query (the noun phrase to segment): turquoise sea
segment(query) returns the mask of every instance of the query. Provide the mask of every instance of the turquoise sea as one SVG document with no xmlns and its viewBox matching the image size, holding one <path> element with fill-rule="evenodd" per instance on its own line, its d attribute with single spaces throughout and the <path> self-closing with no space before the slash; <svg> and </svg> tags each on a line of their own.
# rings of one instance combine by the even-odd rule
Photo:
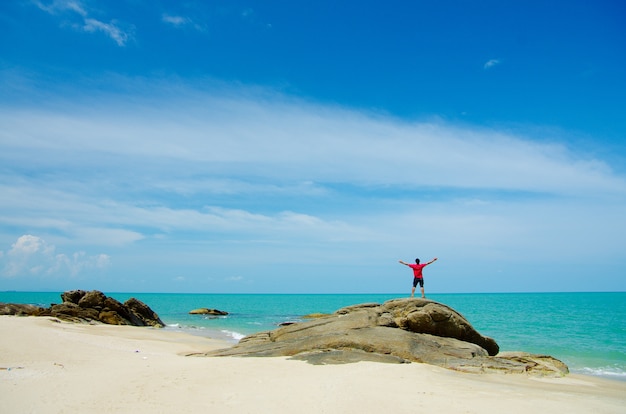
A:
<svg viewBox="0 0 626 414">
<path fill-rule="evenodd" d="M 478 294 L 430 294 L 428 298 L 448 305 L 464 315 L 479 332 L 496 340 L 502 351 L 521 351 L 551 355 L 565 362 L 573 373 L 593 375 L 626 381 L 626 292 L 605 293 L 500 293 Z M 176 294 L 103 292 L 122 302 L 131 297 L 141 300 L 153 309 L 167 325 L 165 329 L 182 330 L 199 335 L 236 342 L 245 335 L 276 328 L 281 322 L 302 320 L 302 316 L 311 313 L 331 313 L 342 307 L 362 303 L 381 303 L 387 300 L 407 296 L 402 294 Z M 0 302 L 13 303 L 27 303 L 45 306 L 60 302 L 60 292 L 0 292 Z M 201 307 L 214 308 L 229 312 L 228 316 L 214 317 L 190 315 L 188 311 Z"/>
</svg>

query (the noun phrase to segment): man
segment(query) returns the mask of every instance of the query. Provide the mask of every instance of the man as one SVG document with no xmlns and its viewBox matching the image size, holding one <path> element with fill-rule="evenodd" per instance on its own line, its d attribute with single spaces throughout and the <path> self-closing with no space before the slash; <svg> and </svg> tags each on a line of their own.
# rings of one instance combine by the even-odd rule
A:
<svg viewBox="0 0 626 414">
<path fill-rule="evenodd" d="M 437 260 L 436 256 L 434 259 L 429 262 L 424 264 L 420 264 L 420 259 L 418 258 L 415 259 L 416 264 L 410 264 L 406 263 L 401 260 L 398 262 L 409 267 L 413 269 L 414 275 L 413 285 L 411 293 L 411 297 L 414 297 L 415 290 L 418 284 L 420 284 L 422 298 L 425 298 L 424 289 L 423 273 L 422 275 L 423 268 L 431 264 Z"/>
</svg>

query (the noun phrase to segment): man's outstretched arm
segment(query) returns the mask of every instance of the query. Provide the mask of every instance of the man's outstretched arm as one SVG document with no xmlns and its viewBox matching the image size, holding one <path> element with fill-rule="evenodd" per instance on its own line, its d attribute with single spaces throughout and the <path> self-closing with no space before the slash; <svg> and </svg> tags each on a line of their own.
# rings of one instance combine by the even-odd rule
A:
<svg viewBox="0 0 626 414">
<path fill-rule="evenodd" d="M 409 265 L 401 260 L 399 260 L 399 264 L 400 263 L 404 265 L 408 265 L 407 266 Z"/>
<path fill-rule="evenodd" d="M 435 257 L 436 258 L 434 258 L 429 262 L 425 264 L 428 265 L 429 265 L 433 263 L 439 259 Z"/>
</svg>

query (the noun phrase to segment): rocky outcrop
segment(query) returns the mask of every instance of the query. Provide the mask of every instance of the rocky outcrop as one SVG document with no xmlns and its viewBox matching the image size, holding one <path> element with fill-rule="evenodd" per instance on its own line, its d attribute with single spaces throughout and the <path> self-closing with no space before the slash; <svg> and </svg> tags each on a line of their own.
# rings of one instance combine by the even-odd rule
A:
<svg viewBox="0 0 626 414">
<path fill-rule="evenodd" d="M 466 372 L 501 372 L 559 376 L 567 373 L 567 367 L 555 358 L 518 353 L 498 355 L 499 347 L 494 340 L 478 333 L 463 316 L 448 306 L 425 299 L 396 299 L 381 304 L 370 303 L 343 308 L 328 316 L 323 316 L 309 321 L 287 325 L 271 331 L 258 333 L 244 338 L 234 347 L 195 355 L 200 356 L 288 356 L 318 364 L 354 362 L 364 360 L 399 363 L 414 362 L 426 363 Z"/>
<path fill-rule="evenodd" d="M 61 293 L 62 304 L 53 304 L 48 308 L 43 308 L 30 305 L 8 304 L 0 304 L 0 314 L 11 315 L 50 316 L 63 320 L 75 322 L 90 322 L 94 321 L 114 325 L 150 326 L 157 327 L 164 327 L 165 325 L 154 311 L 144 303 L 134 298 L 129 299 L 123 304 L 115 299 L 107 296 L 96 290 L 92 291 L 75 290 Z"/>
<path fill-rule="evenodd" d="M 492 356 L 499 352 L 499 345 L 491 338 L 482 336 L 462 315 L 446 305 L 422 299 L 413 300 L 395 299 L 384 303 L 381 308 L 380 324 L 390 323 L 386 326 L 397 327 L 412 332 L 430 334 L 442 337 L 448 337 L 475 344 L 483 348 Z M 340 314 L 345 310 L 339 310 Z"/>
<path fill-rule="evenodd" d="M 223 316 L 228 315 L 228 312 L 210 308 L 200 308 L 189 311 L 189 314 L 200 314 L 204 315 Z"/>
<path fill-rule="evenodd" d="M 38 316 L 47 309 L 40 307 L 34 305 L 26 304 L 0 303 L 0 315 L 5 315 L 28 316 Z"/>
</svg>

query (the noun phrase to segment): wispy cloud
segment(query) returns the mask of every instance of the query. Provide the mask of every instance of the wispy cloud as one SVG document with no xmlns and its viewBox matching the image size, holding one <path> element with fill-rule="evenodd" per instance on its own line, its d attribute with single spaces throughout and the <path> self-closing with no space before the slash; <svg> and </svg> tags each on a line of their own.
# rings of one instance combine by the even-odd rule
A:
<svg viewBox="0 0 626 414">
<path fill-rule="evenodd" d="M 83 6 L 80 1 L 76 0 L 54 0 L 48 3 L 41 1 L 37 0 L 33 0 L 33 3 L 42 10 L 47 12 L 51 14 L 58 14 L 67 11 L 72 11 L 84 17 L 86 17 L 88 13 Z"/>
<path fill-rule="evenodd" d="M 196 22 L 189 17 L 164 13 L 162 16 L 162 21 L 167 24 L 179 29 L 187 28 L 191 28 L 197 31 L 202 32 L 206 30 L 205 26 L 201 24 Z"/>
<path fill-rule="evenodd" d="M 482 128 L 438 122 L 413 122 L 290 98 L 270 91 L 150 82 L 132 81 L 133 93 L 103 96 L 66 90 L 62 100 L 49 95 L 45 101 L 58 103 L 45 107 L 0 107 L 0 194 L 0 241 L 15 240 L 14 229 L 43 238 L 54 235 L 58 243 L 86 246 L 83 250 L 112 249 L 111 257 L 126 256 L 127 263 L 142 257 L 148 269 L 156 259 L 221 269 L 217 274 L 228 274 L 233 263 L 247 262 L 339 265 L 348 261 L 383 262 L 405 250 L 447 251 L 449 264 L 457 260 L 459 274 L 463 274 L 461 262 L 469 260 L 488 266 L 495 258 L 519 263 L 521 257 L 544 261 L 581 262 L 584 256 L 611 257 L 625 244 L 626 224 L 621 218 L 626 204 L 626 178 L 584 149 L 569 145 L 566 134 L 549 141 L 542 133 Z M 180 272 L 178 265 L 167 280 Z"/>
<path fill-rule="evenodd" d="M 162 17 L 162 21 L 178 27 L 193 23 L 191 19 L 187 17 L 169 15 L 167 14 L 163 14 Z"/>
<path fill-rule="evenodd" d="M 34 4 L 42 10 L 52 15 L 64 16 L 70 19 L 74 19 L 78 18 L 80 22 L 71 22 L 68 25 L 78 30 L 90 33 L 97 32 L 102 32 L 116 42 L 120 46 L 125 46 L 132 36 L 131 32 L 120 27 L 120 25 L 115 19 L 107 22 L 91 17 L 88 10 L 81 1 L 75 0 L 54 0 L 48 3 L 37 0 L 33 0 Z"/>
<path fill-rule="evenodd" d="M 501 60 L 499 59 L 489 59 L 484 65 L 484 69 L 489 69 L 493 67 L 501 64 Z"/>
<path fill-rule="evenodd" d="M 66 156 L 69 147 L 75 153 L 91 157 L 90 162 L 107 166 L 106 154 L 117 157 L 119 168 L 133 168 L 134 159 L 143 159 L 142 170 L 156 168 L 162 158 L 172 168 L 184 162 L 186 174 L 202 174 L 207 165 L 216 173 L 202 179 L 185 182 L 186 177 L 177 173 L 151 185 L 164 189 L 167 185 L 189 193 L 200 191 L 200 187 L 228 192 L 251 185 L 243 178 L 251 176 L 264 177 L 256 185 L 279 192 L 280 188 L 309 185 L 306 190 L 324 191 L 324 187 L 315 183 L 352 183 L 358 185 L 429 186 L 462 189 L 521 191 L 567 195 L 588 191 L 594 194 L 607 191 L 623 191 L 624 183 L 605 162 L 567 147 L 565 139 L 551 142 L 510 132 L 457 126 L 434 122 L 407 123 L 339 108 L 328 108 L 276 97 L 238 98 L 209 92 L 205 94 L 190 90 L 176 90 L 175 96 L 153 96 L 146 90 L 145 101 L 135 96 L 136 106 L 130 107 L 121 101 L 99 108 L 97 101 L 85 106 L 94 108 L 93 112 L 74 107 L 58 112 L 36 110 L 22 111 L 6 108 L 1 116 L 4 127 L 21 138 L 12 140 L 17 148 L 30 149 L 28 157 L 43 157 L 38 162 L 51 163 Z M 45 147 L 51 155 L 42 154 L 42 135 L 47 137 Z M 162 103 L 150 108 L 150 101 Z M 69 165 L 79 160 L 68 159 Z M 286 183 L 280 177 L 289 177 Z"/>
<path fill-rule="evenodd" d="M 114 40 L 119 46 L 125 46 L 128 40 L 130 35 L 126 32 L 119 28 L 114 22 L 106 23 L 99 21 L 95 19 L 87 18 L 84 22 L 83 30 L 87 32 L 93 32 L 100 31 L 104 33 Z"/>
</svg>

